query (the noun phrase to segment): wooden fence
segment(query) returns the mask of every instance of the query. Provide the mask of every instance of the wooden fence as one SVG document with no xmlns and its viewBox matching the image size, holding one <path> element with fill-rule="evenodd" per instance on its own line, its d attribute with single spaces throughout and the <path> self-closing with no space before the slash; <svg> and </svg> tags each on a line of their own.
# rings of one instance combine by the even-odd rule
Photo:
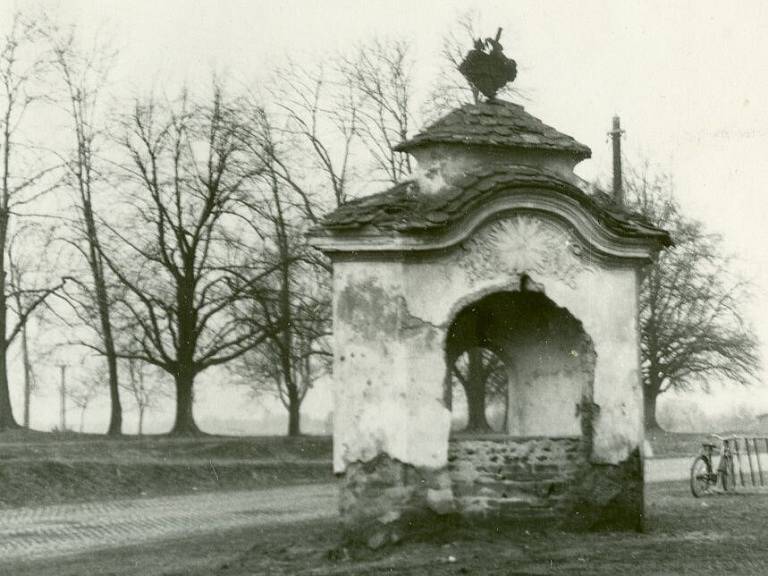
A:
<svg viewBox="0 0 768 576">
<path fill-rule="evenodd" d="M 768 437 L 750 437 L 744 436 L 738 437 L 734 436 L 724 440 L 725 445 L 730 448 L 733 456 L 734 476 L 734 483 L 737 487 L 750 488 L 768 487 Z"/>
</svg>

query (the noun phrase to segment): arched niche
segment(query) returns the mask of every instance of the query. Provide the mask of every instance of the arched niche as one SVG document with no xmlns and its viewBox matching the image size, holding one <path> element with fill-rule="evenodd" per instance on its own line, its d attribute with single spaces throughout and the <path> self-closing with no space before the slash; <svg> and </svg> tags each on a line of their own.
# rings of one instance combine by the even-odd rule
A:
<svg viewBox="0 0 768 576">
<path fill-rule="evenodd" d="M 592 341 L 579 322 L 567 309 L 559 307 L 527 278 L 522 277 L 519 290 L 494 292 L 464 306 L 455 316 L 449 327 L 446 342 L 446 405 L 453 407 L 457 362 L 487 357 L 497 357 L 503 364 L 506 377 L 507 402 L 505 407 L 506 421 L 502 431 L 483 424 L 477 415 L 487 409 L 489 392 L 498 393 L 499 384 L 494 381 L 492 390 L 486 381 L 463 386 L 469 418 L 466 430 L 455 434 L 503 433 L 515 437 L 578 437 L 589 428 L 588 411 L 582 408 L 591 404 L 596 358 Z M 464 372 L 483 373 L 482 368 Z M 493 354 L 477 354 L 480 349 Z"/>
</svg>

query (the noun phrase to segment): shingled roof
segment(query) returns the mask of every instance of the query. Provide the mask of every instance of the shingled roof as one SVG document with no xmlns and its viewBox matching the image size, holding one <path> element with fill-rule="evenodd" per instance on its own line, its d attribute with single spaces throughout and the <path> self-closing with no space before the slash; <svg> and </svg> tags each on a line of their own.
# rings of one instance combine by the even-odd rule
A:
<svg viewBox="0 0 768 576">
<path fill-rule="evenodd" d="M 563 194 L 577 201 L 610 230 L 621 236 L 653 239 L 666 246 L 671 244 L 669 233 L 655 227 L 642 217 L 612 204 L 609 196 L 600 194 L 592 196 L 552 172 L 542 168 L 513 165 L 483 169 L 465 176 L 438 194 L 422 194 L 416 180 L 402 182 L 386 191 L 347 202 L 326 216 L 321 223 L 326 232 L 337 233 L 368 231 L 410 233 L 437 231 L 450 225 L 475 208 L 501 195 L 509 195 L 535 189 L 547 194 Z"/>
<path fill-rule="evenodd" d="M 494 99 L 476 104 L 467 104 L 453 111 L 429 126 L 417 135 L 395 147 L 396 151 L 408 152 L 428 144 L 456 144 L 563 151 L 572 154 L 580 160 L 591 157 L 591 150 L 587 146 L 545 124 L 524 110 L 522 106 L 506 101 Z"/>
</svg>

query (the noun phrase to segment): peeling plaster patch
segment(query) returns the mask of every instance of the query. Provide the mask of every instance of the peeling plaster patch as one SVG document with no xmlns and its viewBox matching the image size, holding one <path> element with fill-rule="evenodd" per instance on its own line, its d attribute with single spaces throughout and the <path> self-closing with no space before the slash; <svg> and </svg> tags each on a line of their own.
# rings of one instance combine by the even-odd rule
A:
<svg viewBox="0 0 768 576">
<path fill-rule="evenodd" d="M 344 350 L 347 361 L 336 361 L 334 376 L 338 382 L 334 442 L 334 469 L 340 473 L 356 462 L 370 461 L 384 454 L 411 465 L 435 469 L 445 465 L 450 424 L 450 413 L 443 404 L 442 374 L 435 379 L 435 365 L 442 366 L 442 328 L 424 321 L 408 311 L 407 302 L 393 278 L 401 268 L 380 265 L 369 268 L 366 276 L 348 274 L 339 288 L 335 310 L 335 334 L 337 350 Z"/>
<path fill-rule="evenodd" d="M 337 318 L 357 332 L 361 337 L 374 340 L 382 333 L 396 335 L 399 324 L 399 302 L 389 294 L 372 278 L 368 278 L 363 283 L 352 285 L 346 285 L 339 295 L 337 303 Z"/>
<path fill-rule="evenodd" d="M 362 544 L 375 548 L 400 541 L 404 536 L 417 532 L 434 530 L 437 525 L 455 521 L 450 478 L 446 470 L 435 471 L 416 467 L 402 462 L 384 453 L 369 461 L 351 463 L 346 472 L 340 502 L 342 517 L 345 527 L 347 540 L 354 544 Z"/>
<path fill-rule="evenodd" d="M 632 451 L 638 448 L 634 443 L 631 438 L 626 435 L 619 433 L 604 432 L 596 437 L 593 443 L 593 452 L 591 458 L 593 462 L 607 464 L 617 464 L 627 459 Z M 605 423 L 605 416 L 602 414 L 598 421 L 603 429 L 611 427 Z"/>
<path fill-rule="evenodd" d="M 445 329 L 444 325 L 433 323 L 425 319 L 415 316 L 409 311 L 407 302 L 405 298 L 399 295 L 398 300 L 403 314 L 402 327 L 403 331 L 413 330 L 417 330 L 425 328 L 429 328 L 437 332 L 441 332 Z"/>
</svg>

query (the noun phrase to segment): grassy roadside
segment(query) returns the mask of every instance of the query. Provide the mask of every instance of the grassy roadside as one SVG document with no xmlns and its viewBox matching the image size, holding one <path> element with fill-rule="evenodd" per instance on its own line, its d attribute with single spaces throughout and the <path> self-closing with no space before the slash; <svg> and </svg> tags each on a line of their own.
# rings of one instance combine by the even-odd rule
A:
<svg viewBox="0 0 768 576">
<path fill-rule="evenodd" d="M 281 437 L 235 437 L 205 436 L 193 438 L 175 438 L 164 436 L 127 437 L 111 439 L 100 436 L 69 434 L 63 435 L 29 432 L 14 432 L 0 435 L 0 508 L 186 493 L 201 491 L 252 489 L 332 480 L 330 439 L 323 437 L 303 437 L 292 439 Z"/>
<path fill-rule="evenodd" d="M 690 497 L 685 482 L 650 485 L 647 490 L 647 521 L 645 534 L 609 532 L 572 534 L 529 530 L 498 534 L 488 530 L 465 530 L 448 538 L 404 544 L 386 551 L 328 554 L 337 544 L 337 524 L 328 520 L 276 526 L 264 525 L 256 528 L 95 553 L 53 561 L 40 561 L 12 566 L 14 576 L 92 576 L 109 574 L 115 576 L 235 576 L 258 575 L 282 576 L 449 575 L 612 575 L 630 572 L 634 576 L 722 574 L 746 576 L 766 574 L 768 550 L 762 543 L 768 530 L 768 495 L 715 496 L 699 500 Z"/>
<path fill-rule="evenodd" d="M 657 458 L 690 457 L 691 459 L 699 453 L 703 442 L 711 442 L 712 438 L 710 433 L 703 432 L 697 433 L 680 433 L 661 431 L 650 431 L 646 433 L 646 438 L 650 443 L 653 450 L 653 455 Z M 739 436 L 745 435 L 751 437 L 755 436 L 759 437 L 763 435 L 759 433 L 750 433 L 721 431 L 720 434 L 726 436 L 733 434 Z M 716 440 L 715 444 L 720 444 Z"/>
<path fill-rule="evenodd" d="M 156 436 L 109 438 L 101 435 L 65 434 L 23 431 L 0 433 L 0 509 L 21 506 L 189 493 L 199 491 L 254 489 L 282 485 L 332 481 L 331 464 L 332 450 L 330 438 L 306 436 L 301 438 L 203 436 L 191 438 Z M 681 434 L 660 432 L 647 434 L 656 457 L 693 457 L 698 451 L 705 434 Z"/>
<path fill-rule="evenodd" d="M 331 460 L 331 439 L 324 436 L 303 436 L 296 438 L 280 436 L 253 436 L 241 437 L 206 435 L 191 437 L 177 437 L 161 435 L 149 436 L 126 436 L 111 438 L 102 435 L 69 433 L 63 434 L 32 431 L 13 431 L 0 433 L 0 461 L 55 459 L 65 461 L 111 461 L 123 463 L 134 461 L 153 461 L 158 462 L 204 460 L 211 459 L 288 460 Z"/>
<path fill-rule="evenodd" d="M 699 451 L 701 447 L 701 443 L 707 440 L 708 436 L 706 433 L 680 433 L 661 431 L 648 431 L 645 436 L 647 441 L 650 442 L 653 452 L 653 457 L 658 458 L 689 457 L 693 458 Z"/>
</svg>

